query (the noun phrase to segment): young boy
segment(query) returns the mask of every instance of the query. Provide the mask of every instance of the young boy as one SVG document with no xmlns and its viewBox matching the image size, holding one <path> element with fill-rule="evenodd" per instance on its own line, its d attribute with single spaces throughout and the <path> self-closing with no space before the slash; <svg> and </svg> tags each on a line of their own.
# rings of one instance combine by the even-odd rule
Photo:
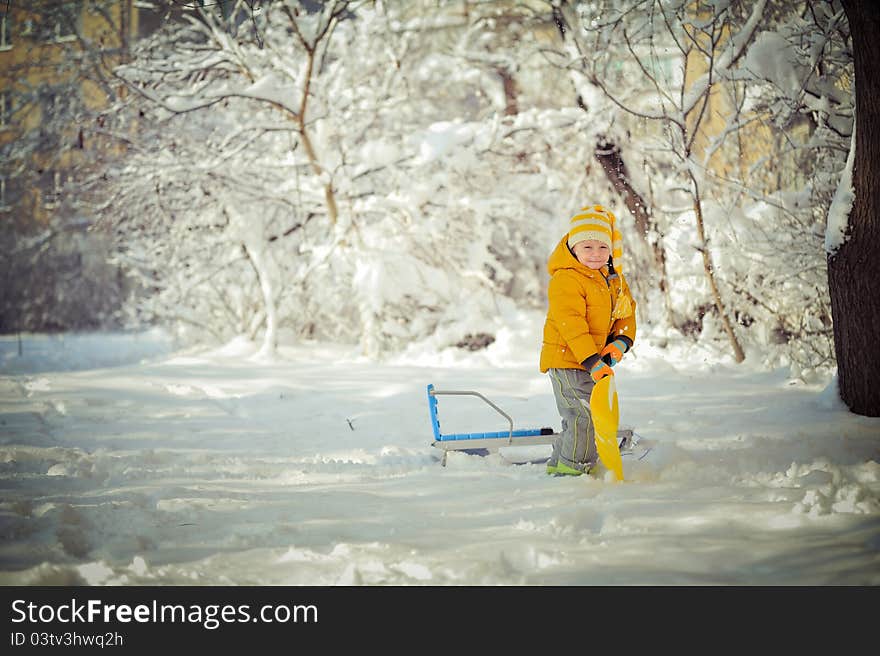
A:
<svg viewBox="0 0 880 656">
<path fill-rule="evenodd" d="M 570 221 L 570 229 L 549 257 L 548 312 L 544 327 L 540 364 L 541 373 L 549 373 L 562 423 L 562 432 L 554 445 L 546 473 L 554 475 L 579 475 L 592 471 L 597 459 L 594 430 L 589 407 L 590 394 L 596 382 L 614 373 L 612 369 L 632 347 L 636 333 L 635 302 L 620 271 L 622 241 L 612 213 L 599 204 L 581 209 Z"/>
</svg>

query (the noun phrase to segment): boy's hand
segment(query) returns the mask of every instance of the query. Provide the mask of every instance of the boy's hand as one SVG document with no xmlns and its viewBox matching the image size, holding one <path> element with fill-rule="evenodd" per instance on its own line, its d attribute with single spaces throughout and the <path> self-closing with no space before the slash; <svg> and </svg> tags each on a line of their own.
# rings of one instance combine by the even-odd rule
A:
<svg viewBox="0 0 880 656">
<path fill-rule="evenodd" d="M 613 367 L 622 360 L 623 356 L 629 349 L 628 344 L 622 339 L 619 338 L 606 345 L 600 354 L 600 358 L 611 367 Z"/>
<path fill-rule="evenodd" d="M 613 371 L 609 365 L 600 358 L 592 367 L 590 370 L 590 375 L 594 382 L 598 382 L 602 379 L 608 376 L 613 376 Z"/>
</svg>

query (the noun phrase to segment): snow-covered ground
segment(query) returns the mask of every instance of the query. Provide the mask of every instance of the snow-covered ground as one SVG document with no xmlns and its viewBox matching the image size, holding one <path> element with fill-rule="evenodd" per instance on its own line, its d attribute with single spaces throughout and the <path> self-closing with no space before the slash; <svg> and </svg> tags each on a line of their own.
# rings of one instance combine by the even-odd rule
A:
<svg viewBox="0 0 880 656">
<path fill-rule="evenodd" d="M 1 585 L 355 585 L 507 585 L 880 584 L 880 420 L 852 415 L 837 401 L 833 380 L 810 385 L 790 382 L 785 372 L 721 361 L 686 343 L 659 350 L 642 341 L 617 369 L 622 423 L 632 427 L 652 450 L 644 459 L 624 458 L 626 483 L 590 478 L 548 478 L 539 460 L 549 447 L 520 447 L 488 458 L 451 453 L 444 468 L 432 443 L 425 387 L 478 390 L 508 412 L 518 427 L 559 426 L 549 381 L 535 369 L 541 316 L 530 316 L 482 352 L 414 350 L 381 364 L 358 357 L 355 347 L 313 343 L 283 348 L 273 362 L 255 357 L 257 345 L 236 341 L 220 349 L 174 351 L 162 334 L 25 336 L 20 357 L 14 336 L 0 339 Z M 504 420 L 474 397 L 440 397 L 440 414 L 444 432 L 506 429 Z"/>
</svg>

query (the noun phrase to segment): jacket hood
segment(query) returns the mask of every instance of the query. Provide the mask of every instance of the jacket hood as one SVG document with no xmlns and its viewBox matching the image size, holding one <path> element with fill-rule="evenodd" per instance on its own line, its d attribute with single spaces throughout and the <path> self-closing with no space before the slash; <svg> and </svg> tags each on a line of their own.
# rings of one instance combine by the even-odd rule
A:
<svg viewBox="0 0 880 656">
<path fill-rule="evenodd" d="M 561 269 L 572 269 L 591 277 L 595 275 L 596 271 L 581 263 L 572 253 L 567 244 L 568 236 L 567 233 L 560 241 L 555 248 L 548 259 L 547 268 L 549 275 L 553 276 L 555 272 Z"/>
</svg>

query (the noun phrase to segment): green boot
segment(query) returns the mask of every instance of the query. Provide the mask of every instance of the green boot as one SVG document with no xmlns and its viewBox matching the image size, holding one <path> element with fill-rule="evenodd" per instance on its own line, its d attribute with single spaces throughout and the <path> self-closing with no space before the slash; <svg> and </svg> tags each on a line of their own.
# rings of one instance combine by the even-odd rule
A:
<svg viewBox="0 0 880 656">
<path fill-rule="evenodd" d="M 554 465 L 548 464 L 546 470 L 548 475 L 559 476 L 579 476 L 586 473 L 582 471 L 569 466 L 561 462 Z"/>
</svg>

